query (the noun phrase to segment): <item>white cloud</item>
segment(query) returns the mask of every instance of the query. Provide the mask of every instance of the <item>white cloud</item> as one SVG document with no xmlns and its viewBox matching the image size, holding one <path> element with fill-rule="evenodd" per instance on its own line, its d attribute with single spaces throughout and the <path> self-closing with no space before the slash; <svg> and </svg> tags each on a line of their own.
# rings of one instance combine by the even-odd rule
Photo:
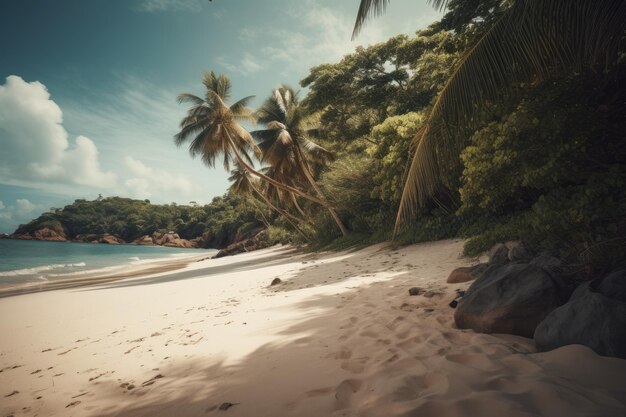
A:
<svg viewBox="0 0 626 417">
<path fill-rule="evenodd" d="M 43 209 L 43 207 L 35 204 L 26 199 L 17 199 L 13 205 L 6 206 L 0 200 L 0 230 L 8 232 L 12 232 L 18 224 L 28 222 Z"/>
<path fill-rule="evenodd" d="M 349 12 L 341 13 L 339 7 L 322 5 L 319 0 L 301 0 L 287 5 L 284 11 L 285 18 L 298 23 L 298 30 L 283 29 L 276 25 L 270 25 L 252 30 L 246 29 L 239 30 L 239 39 L 246 44 L 255 39 L 258 33 L 263 33 L 264 45 L 260 48 L 261 56 L 265 63 L 264 67 L 279 64 L 282 69 L 282 75 L 289 76 L 295 72 L 304 75 L 310 67 L 324 63 L 336 62 L 359 46 L 365 46 L 384 41 L 390 37 L 402 33 L 412 34 L 419 28 L 425 27 L 442 14 L 426 5 L 416 5 L 414 0 L 395 9 L 389 8 L 388 13 L 381 18 L 372 19 L 361 32 L 356 40 L 351 41 L 355 11 L 350 7 Z M 402 8 L 406 9 L 399 20 L 396 14 Z M 407 13 L 416 16 L 412 19 L 406 17 Z M 229 58 L 228 62 L 235 61 Z"/>
<path fill-rule="evenodd" d="M 111 172 L 102 171 L 99 166 L 97 148 L 89 138 L 82 136 L 77 137 L 74 144 L 70 144 L 67 132 L 63 126 L 63 114 L 58 105 L 52 100 L 45 86 L 37 81 L 28 83 L 18 76 L 8 76 L 5 84 L 0 86 L 0 145 L 3 151 L 0 155 L 0 180 L 9 181 L 20 181 L 69 183 L 104 188 L 115 186 L 116 176 Z"/>
<path fill-rule="evenodd" d="M 216 59 L 217 63 L 225 68 L 231 72 L 235 72 L 239 73 L 243 75 L 249 75 L 258 72 L 266 67 L 266 64 L 260 61 L 250 53 L 246 52 L 239 62 L 235 64 L 232 63 L 224 57 L 219 57 Z"/>
<path fill-rule="evenodd" d="M 89 102 L 71 102 L 64 106 L 68 120 L 64 120 L 64 112 L 51 98 L 44 85 L 38 82 L 28 83 L 16 76 L 10 76 L 4 86 L 0 86 L 0 183 L 24 186 L 74 196 L 94 196 L 98 193 L 150 199 L 162 202 L 195 200 L 201 201 L 223 192 L 223 185 L 214 193 L 206 192 L 206 177 L 193 183 L 188 179 L 199 177 L 190 166 L 192 162 L 186 152 L 175 148 L 172 138 L 184 109 L 175 102 L 175 94 L 131 78 L 126 79 L 122 88 L 109 95 L 100 95 L 101 101 L 96 104 Z M 78 136 L 70 147 L 64 124 L 68 124 L 76 131 L 88 131 L 90 136 L 98 139 L 98 145 L 86 136 Z M 26 200 L 20 200 L 11 206 L 26 212 L 30 207 Z M 16 217 L 4 210 L 3 219 Z"/>
<path fill-rule="evenodd" d="M 125 181 L 125 186 L 129 195 L 133 197 L 142 199 L 151 197 L 156 194 L 159 195 L 167 194 L 169 196 L 181 198 L 186 197 L 188 198 L 192 196 L 195 190 L 194 185 L 184 176 L 180 174 L 174 174 L 162 169 L 155 169 L 146 165 L 141 161 L 128 156 L 124 160 L 131 177 Z"/>
<path fill-rule="evenodd" d="M 30 212 L 34 211 L 37 207 L 38 206 L 32 203 L 27 199 L 17 199 L 16 202 L 16 208 L 22 212 Z"/>
<path fill-rule="evenodd" d="M 148 12 L 177 11 L 197 11 L 201 9 L 199 0 L 141 0 L 136 7 L 137 11 Z"/>
</svg>

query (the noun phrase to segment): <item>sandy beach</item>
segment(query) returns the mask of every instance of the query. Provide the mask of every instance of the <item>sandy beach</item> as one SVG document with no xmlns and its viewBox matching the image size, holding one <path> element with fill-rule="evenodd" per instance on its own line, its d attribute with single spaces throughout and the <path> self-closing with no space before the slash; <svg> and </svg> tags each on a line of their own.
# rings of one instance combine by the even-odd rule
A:
<svg viewBox="0 0 626 417">
<path fill-rule="evenodd" d="M 450 301 L 470 284 L 445 284 L 450 270 L 476 261 L 461 257 L 462 241 L 449 240 L 394 249 L 386 244 L 337 253 L 300 253 L 288 247 L 277 247 L 225 258 L 196 261 L 182 268 L 90 285 L 0 298 L 0 416 L 9 416 L 317 416 L 515 417 L 520 416 L 626 416 L 626 361 L 598 356 L 586 347 L 575 345 L 537 354 L 532 340 L 521 337 L 479 334 L 454 328 Z M 410 296 L 407 289 L 417 286 L 427 290 L 423 295 Z M 276 277 L 283 281 L 279 285 L 269 286 Z"/>
</svg>

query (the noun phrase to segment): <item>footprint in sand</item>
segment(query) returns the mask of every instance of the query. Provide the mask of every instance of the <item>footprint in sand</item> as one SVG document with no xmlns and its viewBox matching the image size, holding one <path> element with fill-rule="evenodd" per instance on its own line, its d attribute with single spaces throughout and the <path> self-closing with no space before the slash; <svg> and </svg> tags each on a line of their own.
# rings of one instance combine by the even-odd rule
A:
<svg viewBox="0 0 626 417">
<path fill-rule="evenodd" d="M 353 395 L 357 393 L 361 389 L 362 385 L 362 381 L 358 379 L 349 379 L 341 382 L 337 387 L 335 391 L 335 410 L 342 410 L 350 407 L 352 403 L 352 399 Z"/>
</svg>

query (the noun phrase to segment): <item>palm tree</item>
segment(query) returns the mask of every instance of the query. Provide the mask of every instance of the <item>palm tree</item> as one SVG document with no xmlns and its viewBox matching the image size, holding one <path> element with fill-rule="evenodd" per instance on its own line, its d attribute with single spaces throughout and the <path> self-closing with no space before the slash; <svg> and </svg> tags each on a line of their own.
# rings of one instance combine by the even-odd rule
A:
<svg viewBox="0 0 626 417">
<path fill-rule="evenodd" d="M 300 228 L 297 223 L 299 222 L 303 222 L 303 220 L 298 218 L 287 211 L 280 208 L 273 204 L 271 200 L 260 190 L 257 183 L 258 179 L 253 178 L 245 167 L 238 165 L 239 166 L 231 171 L 231 176 L 228 178 L 232 183 L 229 189 L 232 192 L 243 195 L 248 194 L 255 194 L 272 210 L 285 217 L 288 222 L 307 240 L 309 240 L 308 236 Z"/>
<path fill-rule="evenodd" d="M 330 157 L 330 153 L 325 149 L 309 139 L 309 135 L 317 130 L 305 128 L 304 113 L 298 102 L 297 96 L 291 88 L 280 85 L 256 112 L 258 122 L 266 125 L 266 129 L 251 132 L 262 152 L 262 161 L 272 166 L 275 174 L 287 176 L 296 181 L 301 176 L 313 189 L 345 237 L 348 233 L 347 229 L 332 206 L 326 199 L 321 189 L 313 177 L 309 160 L 322 161 Z"/>
<path fill-rule="evenodd" d="M 588 71 L 598 76 L 608 75 L 619 59 L 626 28 L 626 0 L 515 0 L 464 55 L 457 64 L 451 76 L 438 96 L 423 128 L 413 141 L 414 153 L 407 177 L 396 222 L 396 227 L 414 214 L 417 206 L 422 205 L 442 187 L 439 180 L 443 173 L 459 163 L 459 154 L 464 144 L 463 130 L 474 126 L 473 114 L 485 103 L 500 98 L 522 83 L 539 82 L 548 78 L 577 72 Z M 353 35 L 357 34 L 370 14 L 381 14 L 390 0 L 361 0 Z M 447 6 L 448 0 L 427 0 L 436 8 L 443 9 Z"/>
<path fill-rule="evenodd" d="M 231 84 L 229 78 L 223 75 L 217 75 L 212 71 L 204 74 L 202 81 L 207 90 L 204 98 L 188 93 L 183 93 L 178 96 L 179 103 L 190 103 L 191 106 L 180 124 L 181 131 L 174 137 L 176 145 L 179 146 L 191 139 L 189 150 L 192 157 L 200 155 L 204 163 L 210 167 L 214 167 L 217 159 L 222 157 L 224 167 L 228 171 L 232 163 L 236 162 L 253 175 L 266 181 L 277 187 L 288 191 L 319 204 L 328 204 L 320 199 L 291 186 L 283 184 L 265 175 L 254 168 L 250 152 L 260 159 L 261 154 L 260 150 L 255 144 L 250 133 L 238 123 L 243 120 L 254 121 L 251 111 L 246 107 L 253 96 L 246 97 L 229 106 L 225 103 L 230 99 Z"/>
</svg>

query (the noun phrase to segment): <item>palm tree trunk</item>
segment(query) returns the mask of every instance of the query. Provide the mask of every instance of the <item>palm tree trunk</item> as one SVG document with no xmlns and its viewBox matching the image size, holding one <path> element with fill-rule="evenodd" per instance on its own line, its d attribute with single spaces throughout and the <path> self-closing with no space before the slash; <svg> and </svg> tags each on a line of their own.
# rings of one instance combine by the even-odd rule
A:
<svg viewBox="0 0 626 417">
<path fill-rule="evenodd" d="M 349 233 L 347 229 L 339 217 L 335 210 L 326 199 L 323 193 L 312 176 L 308 164 L 304 158 L 299 147 L 294 140 L 294 149 L 296 150 L 295 154 L 298 165 L 299 164 L 307 179 L 319 197 L 323 202 L 322 204 L 329 212 L 331 216 L 341 231 L 343 236 L 347 236 Z"/>
<path fill-rule="evenodd" d="M 238 162 L 253 174 L 275 186 L 289 192 L 294 193 L 313 202 L 317 203 L 326 207 L 328 203 L 320 199 L 310 195 L 298 189 L 279 182 L 257 170 L 244 160 L 239 154 L 238 150 L 233 142 L 229 132 L 226 129 L 226 133 L 232 150 Z"/>
<path fill-rule="evenodd" d="M 259 191 L 256 187 L 252 186 L 253 191 L 261 197 L 261 198 L 269 207 L 285 217 L 285 218 L 295 230 L 303 236 L 305 240 L 310 241 L 310 239 L 299 227 L 294 221 L 302 221 L 286 211 L 279 208 L 271 203 L 271 202 L 263 193 Z"/>
<path fill-rule="evenodd" d="M 296 196 L 292 193 L 289 194 L 296 209 L 303 217 L 306 217 L 306 215 L 301 207 L 298 202 Z"/>
</svg>

